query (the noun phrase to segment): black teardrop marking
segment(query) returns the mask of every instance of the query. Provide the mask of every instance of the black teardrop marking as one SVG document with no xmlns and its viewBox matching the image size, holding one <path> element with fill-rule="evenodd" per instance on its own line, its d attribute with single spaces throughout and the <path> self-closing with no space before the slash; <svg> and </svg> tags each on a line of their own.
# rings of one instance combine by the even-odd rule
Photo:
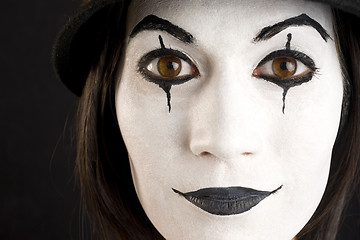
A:
<svg viewBox="0 0 360 240">
<path fill-rule="evenodd" d="M 282 87 L 283 89 L 283 97 L 282 99 L 283 103 L 282 112 L 285 116 L 285 102 L 287 101 L 285 101 L 287 93 L 289 89 L 289 87 Z M 286 50 L 290 50 L 291 46 L 292 34 L 290 33 L 288 33 L 287 38 L 287 42 L 285 46 Z"/>
<path fill-rule="evenodd" d="M 172 86 L 171 84 L 159 84 L 159 87 L 163 89 L 166 94 L 167 98 L 167 103 L 169 110 L 169 114 L 171 111 L 171 95 L 170 91 Z"/>
<path fill-rule="evenodd" d="M 159 87 L 163 89 L 166 94 L 167 98 L 167 103 L 169 110 L 169 114 L 171 111 L 171 92 L 170 94 L 171 86 L 173 85 L 169 84 L 159 84 Z M 165 49 L 166 48 L 165 46 L 162 38 L 160 34 L 159 36 L 159 40 L 161 48 Z M 166 66 L 169 67 L 169 66 L 170 65 Z"/>
<path fill-rule="evenodd" d="M 284 112 L 285 110 L 285 101 L 286 95 L 289 89 L 289 87 L 285 88 L 284 86 L 283 88 L 283 96 L 282 100 L 283 102 L 282 113 L 285 114 Z"/>
</svg>

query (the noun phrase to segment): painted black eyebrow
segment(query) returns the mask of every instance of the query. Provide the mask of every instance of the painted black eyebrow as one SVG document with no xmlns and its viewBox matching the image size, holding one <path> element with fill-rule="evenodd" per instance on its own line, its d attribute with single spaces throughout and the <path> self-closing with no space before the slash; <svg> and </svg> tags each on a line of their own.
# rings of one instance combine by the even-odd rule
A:
<svg viewBox="0 0 360 240">
<path fill-rule="evenodd" d="M 159 30 L 164 31 L 185 43 L 193 43 L 194 41 L 194 37 L 189 33 L 183 29 L 173 24 L 169 21 L 158 17 L 154 15 L 149 15 L 144 18 L 135 26 L 130 35 L 130 39 L 136 36 L 139 32 L 147 30 Z"/>
<path fill-rule="evenodd" d="M 291 26 L 301 26 L 303 25 L 310 26 L 316 29 L 320 34 L 323 39 L 327 42 L 327 39 L 332 39 L 325 29 L 321 26 L 321 24 L 316 21 L 305 14 L 301 14 L 301 15 L 291 18 L 285 20 L 281 22 L 275 24 L 271 26 L 266 27 L 261 30 L 254 39 L 254 42 L 263 41 L 263 40 L 267 40 L 274 36 L 285 29 Z"/>
</svg>

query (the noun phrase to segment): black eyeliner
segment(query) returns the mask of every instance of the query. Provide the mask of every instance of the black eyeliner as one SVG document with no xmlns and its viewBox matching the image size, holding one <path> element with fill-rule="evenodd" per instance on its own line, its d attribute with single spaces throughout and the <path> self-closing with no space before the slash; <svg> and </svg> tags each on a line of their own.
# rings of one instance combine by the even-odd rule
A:
<svg viewBox="0 0 360 240">
<path fill-rule="evenodd" d="M 156 77 L 152 76 L 146 68 L 150 62 L 154 59 L 161 57 L 170 56 L 175 56 L 182 59 L 192 66 L 194 65 L 190 59 L 183 53 L 177 50 L 165 48 L 165 49 L 161 48 L 152 51 L 148 53 L 140 59 L 138 66 L 138 72 L 142 73 L 147 80 L 153 83 L 158 84 L 164 84 L 169 83 L 172 85 L 177 85 L 182 84 L 195 77 L 192 75 L 187 75 L 170 80 L 168 78 Z M 196 76 L 200 74 L 197 72 L 195 72 Z"/>
</svg>

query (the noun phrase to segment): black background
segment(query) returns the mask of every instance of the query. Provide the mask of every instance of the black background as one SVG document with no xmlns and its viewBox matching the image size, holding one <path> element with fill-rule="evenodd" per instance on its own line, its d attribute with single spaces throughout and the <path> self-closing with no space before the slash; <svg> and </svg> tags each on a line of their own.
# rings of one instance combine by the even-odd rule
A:
<svg viewBox="0 0 360 240">
<path fill-rule="evenodd" d="M 0 7 L 0 166 L 0 239 L 79 239 L 79 211 L 78 192 L 76 188 L 73 173 L 74 148 L 71 147 L 71 131 L 77 100 L 56 78 L 52 70 L 50 59 L 51 47 L 58 30 L 79 5 L 79 1 L 65 0 L 1 0 Z M 347 217 L 341 229 L 340 240 L 355 240 L 360 239 L 359 221 L 360 217 L 359 201 L 354 199 L 346 213 Z"/>
</svg>

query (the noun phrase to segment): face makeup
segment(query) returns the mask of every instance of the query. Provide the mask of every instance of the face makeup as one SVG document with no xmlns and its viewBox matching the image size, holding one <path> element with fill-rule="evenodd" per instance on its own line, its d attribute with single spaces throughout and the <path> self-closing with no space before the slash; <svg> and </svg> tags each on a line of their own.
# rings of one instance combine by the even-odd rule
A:
<svg viewBox="0 0 360 240">
<path fill-rule="evenodd" d="M 192 35 L 179 27 L 164 19 L 162 19 L 154 15 L 148 15 L 143 19 L 135 26 L 130 34 L 130 38 L 134 38 L 139 32 L 144 31 L 152 31 L 159 30 L 164 31 L 181 41 L 187 43 L 193 43 L 194 39 Z"/>
<path fill-rule="evenodd" d="M 275 24 L 271 26 L 268 26 L 262 29 L 254 39 L 254 41 L 258 41 L 267 40 L 284 30 L 290 26 L 309 26 L 313 27 L 316 31 L 318 31 L 322 38 L 326 41 L 330 38 L 331 39 L 330 35 L 327 32 L 322 26 L 320 23 L 310 17 L 306 14 L 301 14 L 301 15 L 287 19 L 281 22 Z"/>
<path fill-rule="evenodd" d="M 128 151 L 133 180 L 138 197 L 148 217 L 158 231 L 167 239 L 231 239 L 254 240 L 290 240 L 301 230 L 311 217 L 319 204 L 327 183 L 333 145 L 336 138 L 340 120 L 343 93 L 342 76 L 334 40 L 331 9 L 324 5 L 308 1 L 282 0 L 259 1 L 231 0 L 227 1 L 187 0 L 178 1 L 168 0 L 135 0 L 130 4 L 127 22 L 127 35 L 122 64 L 119 70 L 115 102 L 119 126 Z"/>
</svg>

